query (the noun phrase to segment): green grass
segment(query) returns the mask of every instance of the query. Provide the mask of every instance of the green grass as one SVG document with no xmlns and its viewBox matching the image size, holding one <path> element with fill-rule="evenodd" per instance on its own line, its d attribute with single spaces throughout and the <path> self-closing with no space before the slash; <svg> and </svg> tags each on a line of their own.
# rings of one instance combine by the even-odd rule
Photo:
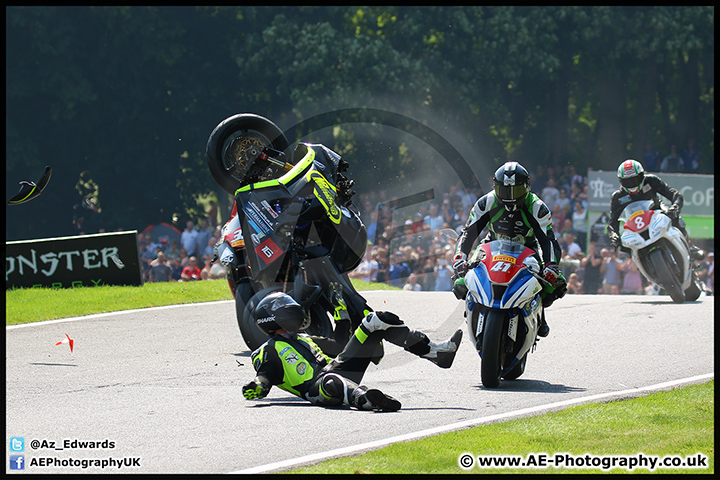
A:
<svg viewBox="0 0 720 480">
<path fill-rule="evenodd" d="M 117 311 L 171 305 L 208 302 L 212 301 L 229 300 L 233 298 L 226 280 L 208 280 L 195 282 L 175 282 L 147 283 L 142 286 L 114 286 L 80 287 L 66 289 L 42 288 L 13 289 L 6 291 L 6 325 L 11 325 Z M 353 280 L 353 284 L 357 290 L 375 290 L 396 289 L 385 284 L 363 282 Z"/>
<path fill-rule="evenodd" d="M 471 453 L 477 461 L 477 456 L 519 456 L 528 461 L 528 454 L 546 454 L 548 458 L 557 454 L 570 453 L 577 458 L 589 454 L 593 456 L 645 455 L 662 457 L 670 455 L 688 458 L 702 452 L 707 458 L 708 468 L 699 469 L 681 468 L 655 468 L 655 473 L 714 473 L 714 379 L 707 383 L 652 394 L 628 400 L 571 407 L 561 411 L 539 416 L 486 425 L 414 441 L 400 443 L 361 455 L 325 461 L 311 466 L 294 469 L 290 473 L 316 474 L 321 473 L 342 474 L 353 473 L 376 474 L 417 473 L 423 474 L 492 473 L 603 473 L 602 468 L 578 469 L 546 467 L 542 468 L 480 468 L 476 465 L 466 470 L 460 467 L 458 461 L 462 454 Z M 611 473 L 629 473 L 626 469 L 616 468 L 607 471 Z M 649 473 L 648 468 L 635 468 L 634 473 Z"/>
</svg>

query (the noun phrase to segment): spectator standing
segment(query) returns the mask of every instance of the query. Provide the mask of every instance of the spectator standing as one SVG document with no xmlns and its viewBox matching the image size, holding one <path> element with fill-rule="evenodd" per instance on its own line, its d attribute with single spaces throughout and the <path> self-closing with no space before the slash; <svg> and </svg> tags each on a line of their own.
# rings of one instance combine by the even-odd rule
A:
<svg viewBox="0 0 720 480">
<path fill-rule="evenodd" d="M 389 285 L 400 288 L 404 285 L 404 279 L 408 277 L 411 272 L 410 268 L 405 261 L 403 252 L 399 251 L 396 251 L 388 268 L 388 273 Z"/>
<path fill-rule="evenodd" d="M 651 142 L 646 142 L 645 147 L 645 151 L 643 155 L 643 164 L 646 171 L 654 172 L 658 172 L 660 167 L 661 159 L 659 151 L 652 146 Z"/>
<path fill-rule="evenodd" d="M 149 281 L 152 283 L 159 282 L 168 282 L 172 280 L 172 270 L 168 263 L 164 252 L 160 251 L 157 254 L 157 258 L 150 263 Z"/>
<path fill-rule="evenodd" d="M 643 295 L 644 291 L 642 275 L 634 262 L 631 258 L 627 258 L 621 265 L 621 270 L 623 273 L 622 289 L 619 291 L 623 294 L 628 294 Z"/>
<path fill-rule="evenodd" d="M 602 256 L 598 254 L 596 242 L 589 242 L 587 256 L 581 261 L 581 265 L 584 269 L 583 286 L 585 293 L 592 294 L 598 294 L 601 287 L 601 275 L 600 271 L 603 261 Z"/>
<path fill-rule="evenodd" d="M 193 256 L 197 254 L 198 246 L 197 240 L 198 234 L 194 227 L 194 223 L 190 220 L 186 223 L 186 227 L 183 231 L 181 235 L 181 243 L 182 247 L 187 251 L 188 256 Z"/>
<path fill-rule="evenodd" d="M 425 224 L 430 226 L 431 231 L 439 230 L 443 228 L 444 220 L 439 208 L 437 204 L 433 202 L 430 206 L 428 215 L 425 217 L 424 222 Z"/>
<path fill-rule="evenodd" d="M 699 167 L 700 157 L 700 152 L 693 138 L 688 139 L 688 143 L 683 152 L 682 158 L 683 164 L 682 171 L 686 173 L 696 173 Z"/>
<path fill-rule="evenodd" d="M 454 272 L 452 267 L 453 251 L 448 249 L 447 252 L 438 257 L 435 278 L 436 278 L 434 291 L 452 291 L 452 282 L 451 277 Z"/>
<path fill-rule="evenodd" d="M 205 252 L 214 233 L 213 229 L 209 225 L 208 219 L 203 218 L 200 223 L 196 238 L 197 248 L 196 255 L 204 256 Z M 215 242 L 209 246 L 211 250 Z M 211 251 L 211 255 L 213 252 Z"/>
<path fill-rule="evenodd" d="M 557 182 L 554 177 L 550 177 L 547 181 L 545 187 L 544 187 L 540 196 L 543 201 L 552 212 L 560 197 L 560 193 L 557 187 Z"/>
<path fill-rule="evenodd" d="M 165 251 L 164 249 L 165 256 L 168 261 L 172 261 L 180 256 L 180 252 L 177 241 L 173 239 L 169 241 L 169 246 Z"/>
<path fill-rule="evenodd" d="M 602 290 L 604 294 L 619 294 L 621 282 L 621 264 L 614 249 L 610 250 L 604 248 L 600 251 L 603 258 L 603 262 L 600 270 L 603 279 L 602 286 Z"/>
<path fill-rule="evenodd" d="M 202 276 L 201 273 L 201 269 L 197 265 L 197 258 L 194 256 L 190 256 L 188 261 L 188 265 L 182 270 L 181 277 L 181 281 L 194 281 L 201 280 Z"/>
<path fill-rule="evenodd" d="M 676 144 L 672 144 L 670 149 L 670 153 L 662 160 L 660 167 L 660 172 L 667 173 L 675 173 L 683 170 L 683 159 L 677 152 Z"/>
<path fill-rule="evenodd" d="M 581 249 L 585 250 L 586 244 L 586 240 L 588 229 L 588 213 L 581 201 L 575 201 L 574 208 L 572 215 L 572 228 L 577 237 L 576 240 Z"/>
</svg>

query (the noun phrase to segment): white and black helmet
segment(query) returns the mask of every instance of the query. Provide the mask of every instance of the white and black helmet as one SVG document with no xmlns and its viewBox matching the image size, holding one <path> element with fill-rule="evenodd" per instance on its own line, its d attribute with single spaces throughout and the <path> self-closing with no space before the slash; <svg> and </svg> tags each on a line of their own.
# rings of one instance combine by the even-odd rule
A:
<svg viewBox="0 0 720 480">
<path fill-rule="evenodd" d="M 297 333 L 306 327 L 304 309 L 291 296 L 281 292 L 273 292 L 268 295 L 259 302 L 253 313 L 256 324 L 261 330 L 269 336 L 273 337 L 278 329 L 282 329 L 290 333 Z"/>
<path fill-rule="evenodd" d="M 504 205 L 507 211 L 514 211 L 524 202 L 530 189 L 529 173 L 523 166 L 516 162 L 507 162 L 496 170 L 493 180 L 495 193 L 497 197 Z"/>
</svg>

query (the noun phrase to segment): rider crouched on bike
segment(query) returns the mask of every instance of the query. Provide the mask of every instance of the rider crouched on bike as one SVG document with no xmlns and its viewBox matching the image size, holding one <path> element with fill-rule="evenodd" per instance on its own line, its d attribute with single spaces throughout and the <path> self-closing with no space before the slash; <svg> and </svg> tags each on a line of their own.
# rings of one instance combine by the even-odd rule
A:
<svg viewBox="0 0 720 480">
<path fill-rule="evenodd" d="M 611 201 L 611 216 L 607 229 L 611 244 L 615 247 L 619 247 L 623 253 L 630 254 L 630 250 L 622 246 L 619 232 L 619 218 L 623 210 L 629 203 L 642 200 L 649 200 L 653 201 L 652 209 L 661 210 L 659 194 L 671 201 L 671 207 L 665 212 L 672 220 L 672 225 L 679 229 L 687 239 L 691 260 L 702 261 L 705 256 L 705 252 L 692 244 L 688 236 L 684 220 L 679 216 L 684 202 L 682 193 L 676 189 L 671 187 L 659 177 L 653 174 L 646 173 L 642 164 L 634 159 L 627 159 L 618 167 L 617 174 L 621 187 L 612 194 Z"/>
<path fill-rule="evenodd" d="M 453 262 L 453 269 L 458 277 L 464 276 L 468 269 L 467 261 L 473 245 L 486 226 L 489 231 L 481 243 L 497 239 L 509 239 L 522 244 L 536 252 L 538 260 L 541 260 L 542 275 L 550 284 L 543 289 L 543 313 L 538 332 L 538 336 L 545 337 L 549 334 L 549 328 L 545 319 L 544 309 L 552 304 L 555 299 L 563 297 L 567 290 L 567 283 L 557 264 L 561 256 L 561 249 L 552 229 L 551 212 L 545 203 L 536 195 L 530 192 L 529 172 L 517 162 L 508 162 L 496 170 L 493 180 L 494 189 L 476 202 L 456 244 L 456 252 Z M 464 297 L 463 287 L 457 283 L 452 289 L 458 298 Z"/>
<path fill-rule="evenodd" d="M 242 388 L 243 394 L 247 400 L 265 398 L 273 385 L 317 405 L 328 407 L 346 405 L 362 410 L 396 411 L 401 408 L 400 402 L 376 389 L 369 389 L 360 383 L 369 364 L 382 348 L 381 341 L 386 340 L 422 358 L 426 358 L 441 368 L 450 368 L 462 338 L 462 330 L 457 330 L 449 340 L 440 344 L 433 343 L 423 332 L 410 329 L 392 312 L 370 312 L 362 321 L 346 344 L 342 344 L 332 339 L 310 336 L 302 332 L 305 314 L 301 306 L 289 295 L 279 292 L 274 292 L 265 297 L 257 306 L 253 312 L 256 324 L 271 338 L 250 355 L 257 376 Z"/>
</svg>

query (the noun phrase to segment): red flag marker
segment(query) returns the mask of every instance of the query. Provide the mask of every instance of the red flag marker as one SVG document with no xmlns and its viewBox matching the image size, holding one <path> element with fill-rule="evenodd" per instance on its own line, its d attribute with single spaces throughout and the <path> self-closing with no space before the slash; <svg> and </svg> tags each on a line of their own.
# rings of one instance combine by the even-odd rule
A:
<svg viewBox="0 0 720 480">
<path fill-rule="evenodd" d="M 71 352 L 73 352 L 74 340 L 72 340 L 66 333 L 66 339 L 61 340 L 61 341 L 56 343 L 55 346 L 60 345 L 65 343 L 69 343 L 69 345 Z"/>
</svg>

